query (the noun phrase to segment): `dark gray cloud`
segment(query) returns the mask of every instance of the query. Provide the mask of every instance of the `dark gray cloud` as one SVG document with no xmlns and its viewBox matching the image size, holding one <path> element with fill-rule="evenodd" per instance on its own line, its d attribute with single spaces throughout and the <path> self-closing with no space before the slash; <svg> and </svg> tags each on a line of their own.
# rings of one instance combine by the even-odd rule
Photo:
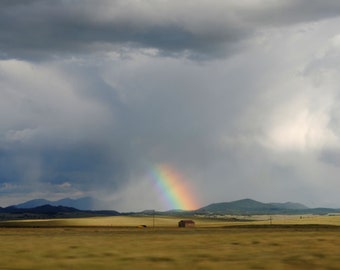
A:
<svg viewBox="0 0 340 270">
<path fill-rule="evenodd" d="M 261 1 L 240 3 L 236 1 L 225 2 L 221 1 L 173 1 L 169 2 L 149 1 L 142 2 L 117 0 L 113 1 L 102 0 L 98 1 L 63 1 L 33 0 L 31 1 L 5 1 L 1 3 L 0 18 L 0 51 L 3 58 L 33 58 L 60 57 L 65 54 L 71 56 L 75 53 L 90 53 L 104 51 L 119 51 L 122 47 L 133 48 L 156 48 L 161 54 L 172 55 L 179 53 L 193 57 L 219 56 L 237 50 L 238 43 L 251 37 L 261 28 L 283 26 L 303 22 L 314 21 L 337 16 L 340 11 L 340 4 L 336 1 Z"/>
</svg>

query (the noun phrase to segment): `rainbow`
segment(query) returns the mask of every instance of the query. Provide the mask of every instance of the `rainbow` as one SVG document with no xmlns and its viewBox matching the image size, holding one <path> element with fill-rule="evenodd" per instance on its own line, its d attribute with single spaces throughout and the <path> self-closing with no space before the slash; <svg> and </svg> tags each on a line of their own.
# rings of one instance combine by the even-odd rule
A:
<svg viewBox="0 0 340 270">
<path fill-rule="evenodd" d="M 152 177 L 155 183 L 156 190 L 162 195 L 162 198 L 168 207 L 172 209 L 193 210 L 198 209 L 198 204 L 192 193 L 183 180 L 182 176 L 175 170 L 171 167 L 167 165 L 158 165 L 153 167 L 152 172 Z"/>
</svg>

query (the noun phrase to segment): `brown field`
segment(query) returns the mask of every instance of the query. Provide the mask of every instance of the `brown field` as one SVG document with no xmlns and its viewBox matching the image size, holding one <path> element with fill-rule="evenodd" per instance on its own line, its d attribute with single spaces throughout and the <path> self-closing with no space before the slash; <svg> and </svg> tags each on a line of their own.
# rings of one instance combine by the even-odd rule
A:
<svg viewBox="0 0 340 270">
<path fill-rule="evenodd" d="M 156 227 L 152 228 L 153 220 L 149 217 L 114 217 L 56 220 L 2 222 L 0 229 L 0 269 L 127 269 L 281 269 L 340 269 L 340 253 L 338 249 L 340 245 L 340 217 L 318 216 L 275 216 L 272 221 L 272 226 L 266 219 L 249 222 L 227 222 L 222 220 L 200 219 L 195 219 L 197 226 L 193 228 L 176 228 L 179 218 L 169 217 L 156 217 L 155 222 Z M 142 224 L 146 224 L 148 228 L 136 228 Z"/>
</svg>

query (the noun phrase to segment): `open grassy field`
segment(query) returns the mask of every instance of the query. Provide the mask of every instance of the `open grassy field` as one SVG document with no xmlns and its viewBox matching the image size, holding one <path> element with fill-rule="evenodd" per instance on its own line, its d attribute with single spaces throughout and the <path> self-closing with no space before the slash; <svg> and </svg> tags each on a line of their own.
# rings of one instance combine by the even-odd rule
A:
<svg viewBox="0 0 340 270">
<path fill-rule="evenodd" d="M 318 221 L 322 224 L 330 224 L 337 225 L 339 217 L 323 217 L 289 218 L 280 217 L 273 218 L 273 226 L 268 225 L 268 221 L 261 221 L 237 223 L 203 219 L 196 220 L 197 228 L 176 228 L 178 218 L 173 217 L 155 218 L 156 228 L 151 228 L 152 220 L 148 217 L 123 217 L 59 220 L 13 222 L 7 224 L 14 227 L 0 227 L 0 269 L 109 269 L 255 269 L 340 269 L 340 227 L 329 225 L 307 225 L 307 220 L 314 224 Z M 136 228 L 141 224 L 147 224 L 148 228 Z M 299 226 L 294 225 L 293 219 L 300 222 Z M 282 225 L 274 225 L 280 221 Z M 45 227 L 37 227 L 41 223 Z"/>
<path fill-rule="evenodd" d="M 145 225 L 149 227 L 177 227 L 179 219 L 193 219 L 196 223 L 196 227 L 220 227 L 227 226 L 260 225 L 272 224 L 275 225 L 307 225 L 311 224 L 334 225 L 340 226 L 340 216 L 329 216 L 325 215 L 321 216 L 317 215 L 282 215 L 268 216 L 263 215 L 259 216 L 236 216 L 240 221 L 230 221 L 230 215 L 224 218 L 190 217 L 162 216 L 122 216 L 100 217 L 75 218 L 59 219 L 44 219 L 26 220 L 4 221 L 0 221 L 0 227 L 8 227 L 12 226 L 17 227 L 84 227 L 88 226 L 111 227 L 137 227 L 140 225 Z"/>
</svg>

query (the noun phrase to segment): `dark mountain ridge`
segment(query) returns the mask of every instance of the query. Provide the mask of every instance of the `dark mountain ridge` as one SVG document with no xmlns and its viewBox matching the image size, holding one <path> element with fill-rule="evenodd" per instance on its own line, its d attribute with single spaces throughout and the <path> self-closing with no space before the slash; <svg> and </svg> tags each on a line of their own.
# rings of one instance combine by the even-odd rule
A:
<svg viewBox="0 0 340 270">
<path fill-rule="evenodd" d="M 84 211 L 82 211 L 71 207 L 61 206 L 54 206 L 48 204 L 44 205 L 43 205 L 32 208 L 28 208 L 24 209 L 25 208 L 10 207 L 2 209 L 1 212 L 14 213 L 32 213 L 47 214 L 66 213 L 74 213 L 78 212 L 79 213 Z"/>
<path fill-rule="evenodd" d="M 95 200 L 90 197 L 86 197 L 78 199 L 73 199 L 67 198 L 53 202 L 43 199 L 39 199 L 33 200 L 20 204 L 3 208 L 0 207 L 0 213 L 2 213 L 0 220 L 14 215 L 14 218 L 21 218 L 29 216 L 32 218 L 68 217 L 76 217 L 102 215 L 106 216 L 113 215 L 134 215 L 136 214 L 177 215 L 185 216 L 198 214 L 209 215 L 221 214 L 222 215 L 260 215 L 291 214 L 321 214 L 340 213 L 340 209 L 324 208 L 309 208 L 303 204 L 290 202 L 280 203 L 264 203 L 250 199 L 245 199 L 228 202 L 214 203 L 193 211 L 176 210 L 162 211 L 147 211 L 122 213 L 112 210 L 92 210 L 89 208 Z"/>
<path fill-rule="evenodd" d="M 15 206 L 11 206 L 3 208 L 0 208 L 0 220 L 7 220 L 30 219 L 35 219 L 58 218 L 70 218 L 83 217 L 104 216 L 116 216 L 121 214 L 118 212 L 113 210 L 97 211 L 85 210 L 87 211 L 77 209 L 72 207 L 60 206 L 54 206 L 47 204 L 31 208 L 18 208 Z"/>
<path fill-rule="evenodd" d="M 299 209 L 303 210 L 301 209 L 309 209 L 308 207 L 304 205 L 299 203 L 288 202 L 284 203 L 269 203 L 275 207 L 277 207 L 281 209 L 295 209 L 295 210 Z"/>
<path fill-rule="evenodd" d="M 214 203 L 199 209 L 198 210 L 214 211 L 241 210 L 245 211 L 256 210 L 264 210 L 285 209 L 307 209 L 309 208 L 301 204 L 291 203 L 290 202 L 284 203 L 264 203 L 250 199 L 243 199 L 241 200 L 240 200 L 229 202 Z"/>
<path fill-rule="evenodd" d="M 28 209 L 29 208 L 33 208 L 44 205 L 59 206 L 63 206 L 75 208 L 81 210 L 101 210 L 106 208 L 105 203 L 99 200 L 95 199 L 91 197 L 83 197 L 76 199 L 66 198 L 54 201 L 52 201 L 44 199 L 37 199 L 26 201 L 26 202 L 15 205 L 14 206 L 18 208 Z"/>
<path fill-rule="evenodd" d="M 297 203 L 288 202 L 284 203 L 264 203 L 260 202 L 250 199 L 244 199 L 230 202 L 214 203 L 196 210 L 195 212 L 200 213 L 207 213 L 243 215 L 260 214 L 325 214 L 329 213 L 340 212 L 340 209 L 324 208 L 309 208 L 303 204 Z"/>
</svg>

